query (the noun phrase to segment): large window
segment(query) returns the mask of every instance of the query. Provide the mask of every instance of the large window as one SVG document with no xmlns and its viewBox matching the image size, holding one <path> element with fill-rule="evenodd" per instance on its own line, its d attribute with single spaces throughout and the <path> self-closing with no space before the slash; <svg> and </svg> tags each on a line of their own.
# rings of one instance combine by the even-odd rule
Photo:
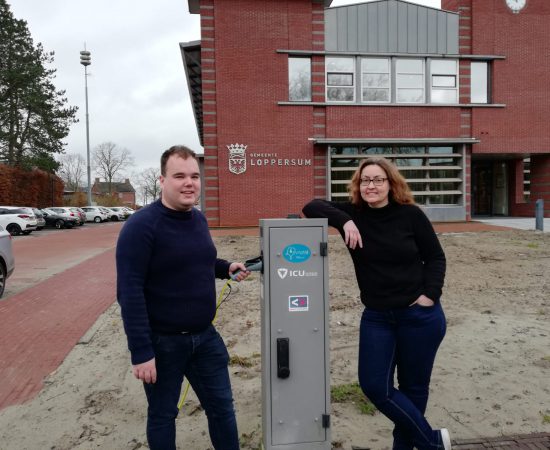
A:
<svg viewBox="0 0 550 450">
<path fill-rule="evenodd" d="M 399 103 L 424 103 L 424 59 L 400 59 L 396 59 L 396 101 Z"/>
<path fill-rule="evenodd" d="M 355 102 L 355 58 L 351 57 L 327 57 L 325 61 L 326 69 L 326 95 L 327 101 L 346 102 Z"/>
<path fill-rule="evenodd" d="M 330 148 L 330 185 L 331 199 L 336 201 L 348 199 L 347 185 L 362 159 L 371 155 L 381 155 L 393 161 L 398 167 L 400 172 L 406 179 L 413 193 L 416 203 L 429 206 L 456 205 L 462 205 L 463 191 L 462 152 L 458 147 L 448 146 L 334 146 Z"/>
<path fill-rule="evenodd" d="M 489 103 L 489 66 L 487 62 L 471 62 L 471 103 Z"/>
<path fill-rule="evenodd" d="M 361 61 L 361 75 L 362 97 L 362 102 L 390 102 L 391 98 L 390 83 L 390 58 L 363 58 Z"/>
<path fill-rule="evenodd" d="M 457 81 L 458 77 L 458 65 L 456 60 L 441 60 L 433 59 L 430 61 L 431 83 L 431 103 L 458 103 L 458 85 Z"/>
<path fill-rule="evenodd" d="M 300 58 L 290 57 L 289 60 L 289 101 L 311 101 L 311 62 L 310 58 Z"/>
<path fill-rule="evenodd" d="M 413 104 L 422 103 L 445 104 L 459 104 L 459 64 L 458 59 L 445 58 L 434 58 L 355 56 L 334 56 L 325 58 L 326 76 L 326 102 L 373 103 L 404 103 Z M 485 67 L 485 72 L 480 68 L 472 66 L 472 83 L 474 83 L 474 75 L 480 90 L 485 92 L 485 102 L 487 102 L 487 63 L 483 63 Z M 485 84 L 483 84 L 483 77 L 479 73 L 485 73 Z M 480 102 L 484 99 L 480 97 L 476 102 Z M 472 86 L 472 95 L 474 98 L 474 90 Z M 359 98 L 356 101 L 356 91 Z"/>
</svg>

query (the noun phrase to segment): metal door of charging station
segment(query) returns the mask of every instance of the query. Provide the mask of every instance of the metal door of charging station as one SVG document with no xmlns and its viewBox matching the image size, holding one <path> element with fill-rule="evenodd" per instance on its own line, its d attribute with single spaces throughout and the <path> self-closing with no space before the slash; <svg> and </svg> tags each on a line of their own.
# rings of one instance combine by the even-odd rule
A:
<svg viewBox="0 0 550 450">
<path fill-rule="evenodd" d="M 272 225 L 264 229 L 263 244 L 264 268 L 264 296 L 265 324 L 264 339 L 269 358 L 262 359 L 270 366 L 265 368 L 262 382 L 269 384 L 263 388 L 268 423 L 263 423 L 268 427 L 269 435 L 264 437 L 265 449 L 288 448 L 297 449 L 330 448 L 329 415 L 328 307 L 326 251 L 320 251 L 327 239 L 327 225 L 322 219 L 293 219 L 279 220 L 283 226 L 275 226 L 279 223 L 273 219 L 264 221 Z M 288 355 L 287 367 L 281 368 L 281 351 L 284 359 Z"/>
</svg>

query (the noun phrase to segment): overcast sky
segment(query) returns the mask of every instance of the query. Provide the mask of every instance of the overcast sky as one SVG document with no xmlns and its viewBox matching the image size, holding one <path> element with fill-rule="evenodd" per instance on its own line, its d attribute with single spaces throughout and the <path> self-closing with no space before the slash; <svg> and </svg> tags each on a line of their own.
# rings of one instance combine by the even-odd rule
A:
<svg viewBox="0 0 550 450">
<path fill-rule="evenodd" d="M 86 46 L 91 53 L 92 65 L 88 67 L 88 88 L 91 149 L 102 142 L 111 141 L 130 150 L 135 158 L 136 167 L 128 169 L 128 175 L 148 167 L 158 167 L 160 153 L 173 144 L 185 144 L 202 154 L 202 148 L 199 143 L 178 43 L 200 40 L 199 16 L 189 14 L 187 0 L 7 0 L 16 18 L 26 20 L 34 41 L 42 43 L 46 51 L 56 51 L 53 67 L 58 70 L 54 83 L 58 89 L 64 89 L 70 105 L 80 107 L 77 116 L 80 122 L 72 126 L 67 142 L 66 152 L 86 155 L 84 67 L 79 63 L 79 52 Z M 440 8 L 440 0 L 419 0 L 411 2 Z M 362 2 L 355 0 L 334 0 L 332 7 Z"/>
</svg>

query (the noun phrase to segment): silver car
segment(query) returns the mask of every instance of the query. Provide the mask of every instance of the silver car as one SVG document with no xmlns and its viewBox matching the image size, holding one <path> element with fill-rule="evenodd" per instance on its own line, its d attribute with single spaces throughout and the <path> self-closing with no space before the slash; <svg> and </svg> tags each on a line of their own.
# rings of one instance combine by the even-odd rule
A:
<svg viewBox="0 0 550 450">
<path fill-rule="evenodd" d="M 5 230 L 1 225 L 0 227 L 0 298 L 3 294 L 5 289 L 6 284 L 6 280 L 10 277 L 14 270 L 15 264 L 12 247 L 12 238 L 10 233 Z"/>
</svg>

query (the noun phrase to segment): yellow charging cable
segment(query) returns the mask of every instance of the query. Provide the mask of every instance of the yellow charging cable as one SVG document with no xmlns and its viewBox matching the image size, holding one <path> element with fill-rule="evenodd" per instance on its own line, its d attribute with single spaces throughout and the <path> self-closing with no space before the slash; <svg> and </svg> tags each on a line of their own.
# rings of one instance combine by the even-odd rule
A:
<svg viewBox="0 0 550 450">
<path fill-rule="evenodd" d="M 232 280 L 230 277 L 227 281 L 222 288 L 218 297 L 216 307 L 215 315 L 211 323 L 214 324 L 216 320 L 217 316 L 218 310 L 222 303 L 227 299 L 231 292 L 231 284 Z M 186 399 L 190 386 L 189 382 L 186 378 L 185 385 L 183 394 L 178 404 L 178 411 L 180 411 Z M 228 288 L 230 290 L 224 298 L 225 292 Z"/>
</svg>

